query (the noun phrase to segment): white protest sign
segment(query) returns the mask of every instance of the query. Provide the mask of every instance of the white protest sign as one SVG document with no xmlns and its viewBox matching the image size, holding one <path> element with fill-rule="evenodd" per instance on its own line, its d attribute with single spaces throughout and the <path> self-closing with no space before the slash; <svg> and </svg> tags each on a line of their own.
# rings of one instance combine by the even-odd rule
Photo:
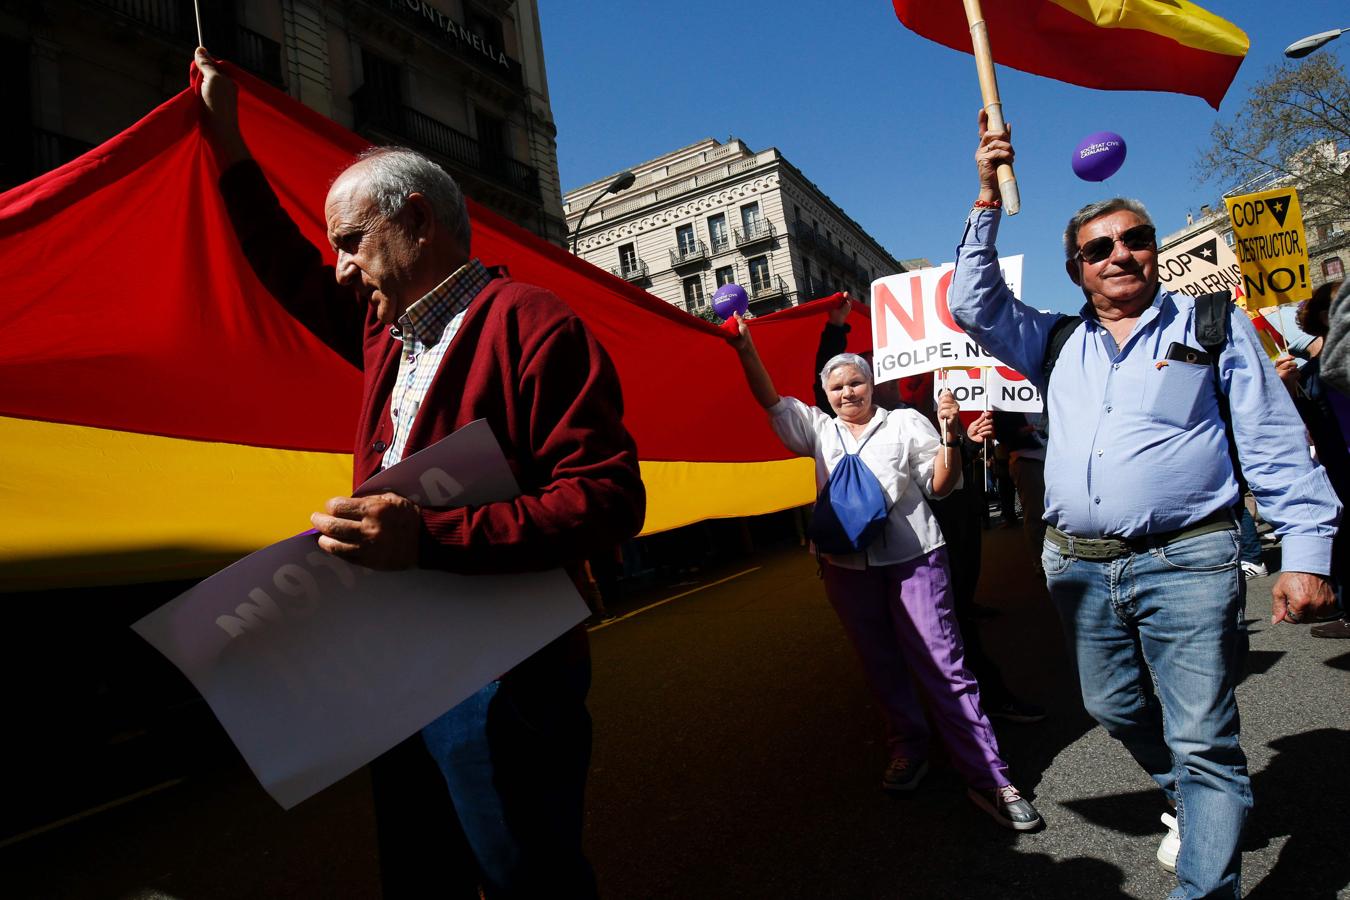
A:
<svg viewBox="0 0 1350 900">
<path fill-rule="evenodd" d="M 568 576 L 560 570 L 499 576 L 462 576 L 422 568 L 380 573 L 342 561 L 318 549 L 313 532 L 275 543 L 221 571 L 134 624 L 133 628 L 183 671 L 206 700 L 266 790 L 287 809 L 362 766 L 428 724 L 582 620 L 589 612 Z M 361 493 L 390 490 L 438 507 L 478 505 L 517 496 L 519 489 L 486 422 L 480 419 L 368 481 Z"/>
<path fill-rule="evenodd" d="M 1035 413 L 1043 412 L 1043 401 L 1039 390 L 1017 371 L 1004 366 L 996 366 L 985 369 L 973 368 L 946 369 L 934 378 L 934 400 L 945 390 L 951 390 L 962 411 L 977 411 L 990 410 Z"/>
<path fill-rule="evenodd" d="M 1194 297 L 1218 291 L 1228 291 L 1231 295 L 1241 284 L 1241 273 L 1239 263 L 1231 247 L 1214 230 L 1204 230 L 1158 254 L 1159 281 L 1163 289 L 1182 292 Z"/>
<path fill-rule="evenodd" d="M 956 264 L 949 263 L 941 266 L 888 276 L 872 283 L 871 296 L 874 372 L 878 383 L 948 367 L 990 366 L 1000 364 L 961 329 L 950 313 L 947 296 Z M 1023 257 L 1016 255 L 999 260 L 1004 278 L 1014 295 L 1019 297 Z"/>
</svg>

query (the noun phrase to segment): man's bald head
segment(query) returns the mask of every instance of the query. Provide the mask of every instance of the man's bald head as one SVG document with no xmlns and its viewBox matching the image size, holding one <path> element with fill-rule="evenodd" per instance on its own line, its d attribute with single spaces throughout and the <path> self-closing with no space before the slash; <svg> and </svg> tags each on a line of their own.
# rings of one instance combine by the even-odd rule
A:
<svg viewBox="0 0 1350 900">
<path fill-rule="evenodd" d="M 426 198 L 436 218 L 459 243 L 467 256 L 471 241 L 471 227 L 463 194 L 454 179 L 437 164 L 421 154 L 403 147 L 377 147 L 363 152 L 358 159 L 335 179 L 329 193 L 331 198 L 341 189 L 358 191 L 369 197 L 386 218 L 393 219 L 402 211 L 410 194 L 417 193 Z"/>
<path fill-rule="evenodd" d="M 462 194 L 453 180 L 439 167 L 421 155 L 398 147 L 370 151 L 338 176 L 330 188 L 324 209 L 329 240 L 337 255 L 335 275 L 339 282 L 352 288 L 360 298 L 371 305 L 378 320 L 392 326 L 406 310 L 469 260 L 469 223 Z"/>
</svg>

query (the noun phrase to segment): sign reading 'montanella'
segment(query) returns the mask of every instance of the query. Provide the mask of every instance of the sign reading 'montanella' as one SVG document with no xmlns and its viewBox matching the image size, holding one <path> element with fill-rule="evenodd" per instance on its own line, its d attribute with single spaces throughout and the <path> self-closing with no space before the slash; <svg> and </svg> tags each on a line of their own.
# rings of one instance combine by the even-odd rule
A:
<svg viewBox="0 0 1350 900">
<path fill-rule="evenodd" d="M 496 47 L 477 34 L 439 10 L 426 0 L 387 0 L 390 8 L 402 14 L 419 17 L 421 26 L 432 28 L 467 50 L 471 50 L 508 71 L 512 68 L 511 61 L 500 48 Z"/>
</svg>

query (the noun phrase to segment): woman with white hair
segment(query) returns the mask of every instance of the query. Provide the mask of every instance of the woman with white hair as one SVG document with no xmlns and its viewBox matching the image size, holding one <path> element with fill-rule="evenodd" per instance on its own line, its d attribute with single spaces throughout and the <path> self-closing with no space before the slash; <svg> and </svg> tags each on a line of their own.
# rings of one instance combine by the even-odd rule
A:
<svg viewBox="0 0 1350 900">
<path fill-rule="evenodd" d="M 933 425 L 913 408 L 886 411 L 873 403 L 874 383 L 870 365 L 859 355 L 846 353 L 830 358 L 819 375 L 836 419 L 797 399 L 779 395 L 754 346 L 747 323 L 741 319 L 735 345 L 753 395 L 769 413 L 772 426 L 789 451 L 815 459 L 817 488 L 824 488 L 837 468 L 851 455 L 876 478 L 888 508 L 877 536 L 855 552 L 820 553 L 826 593 L 861 660 L 868 684 L 884 714 L 890 760 L 882 780 L 889 791 L 913 791 L 926 772 L 930 732 L 914 686 L 923 692 L 954 766 L 968 782 L 970 800 L 1002 825 L 1020 832 L 1037 828 L 1043 820 L 1011 783 L 992 728 L 981 706 L 977 681 L 965 666 L 963 644 L 954 612 L 943 534 L 923 497 L 944 497 L 961 479 L 959 406 L 949 391 L 941 396 L 936 415 L 948 426 L 946 447 Z M 971 439 L 981 441 L 992 434 L 992 421 L 984 416 L 971 429 Z"/>
</svg>

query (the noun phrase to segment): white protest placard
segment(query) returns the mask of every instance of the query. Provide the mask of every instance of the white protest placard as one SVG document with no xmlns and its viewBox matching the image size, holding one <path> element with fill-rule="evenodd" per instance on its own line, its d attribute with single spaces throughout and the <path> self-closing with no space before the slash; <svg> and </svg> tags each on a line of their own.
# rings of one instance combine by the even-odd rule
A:
<svg viewBox="0 0 1350 900">
<path fill-rule="evenodd" d="M 1001 364 L 963 331 L 951 315 L 947 298 L 955 267 L 954 262 L 941 266 L 888 276 L 873 282 L 871 292 L 872 329 L 874 345 L 873 366 L 877 383 L 948 367 L 988 366 Z M 1014 295 L 1020 297 L 1023 256 L 1017 255 L 1000 259 L 1003 276 Z"/>
<path fill-rule="evenodd" d="M 980 411 L 987 410 L 1038 413 L 1043 411 L 1043 402 L 1040 391 L 1018 372 L 1004 365 L 986 368 L 963 368 L 942 370 L 934 380 L 934 400 L 938 399 L 943 390 L 951 390 L 962 411 Z"/>
<path fill-rule="evenodd" d="M 132 627 L 184 672 L 205 699 L 266 790 L 288 809 L 390 749 L 584 619 L 589 612 L 570 579 L 560 570 L 497 576 L 462 576 L 422 568 L 382 573 L 344 562 L 318 549 L 316 535 L 308 532 L 267 547 L 230 566 L 139 621 Z M 488 424 L 480 419 L 369 480 L 358 493 L 393 491 L 431 506 L 469 506 L 512 498 L 520 492 Z"/>
<path fill-rule="evenodd" d="M 1163 289 L 1182 292 L 1194 297 L 1226 289 L 1232 295 L 1241 285 L 1242 278 L 1238 259 L 1230 246 L 1214 230 L 1204 230 L 1158 254 L 1159 281 Z"/>
</svg>

